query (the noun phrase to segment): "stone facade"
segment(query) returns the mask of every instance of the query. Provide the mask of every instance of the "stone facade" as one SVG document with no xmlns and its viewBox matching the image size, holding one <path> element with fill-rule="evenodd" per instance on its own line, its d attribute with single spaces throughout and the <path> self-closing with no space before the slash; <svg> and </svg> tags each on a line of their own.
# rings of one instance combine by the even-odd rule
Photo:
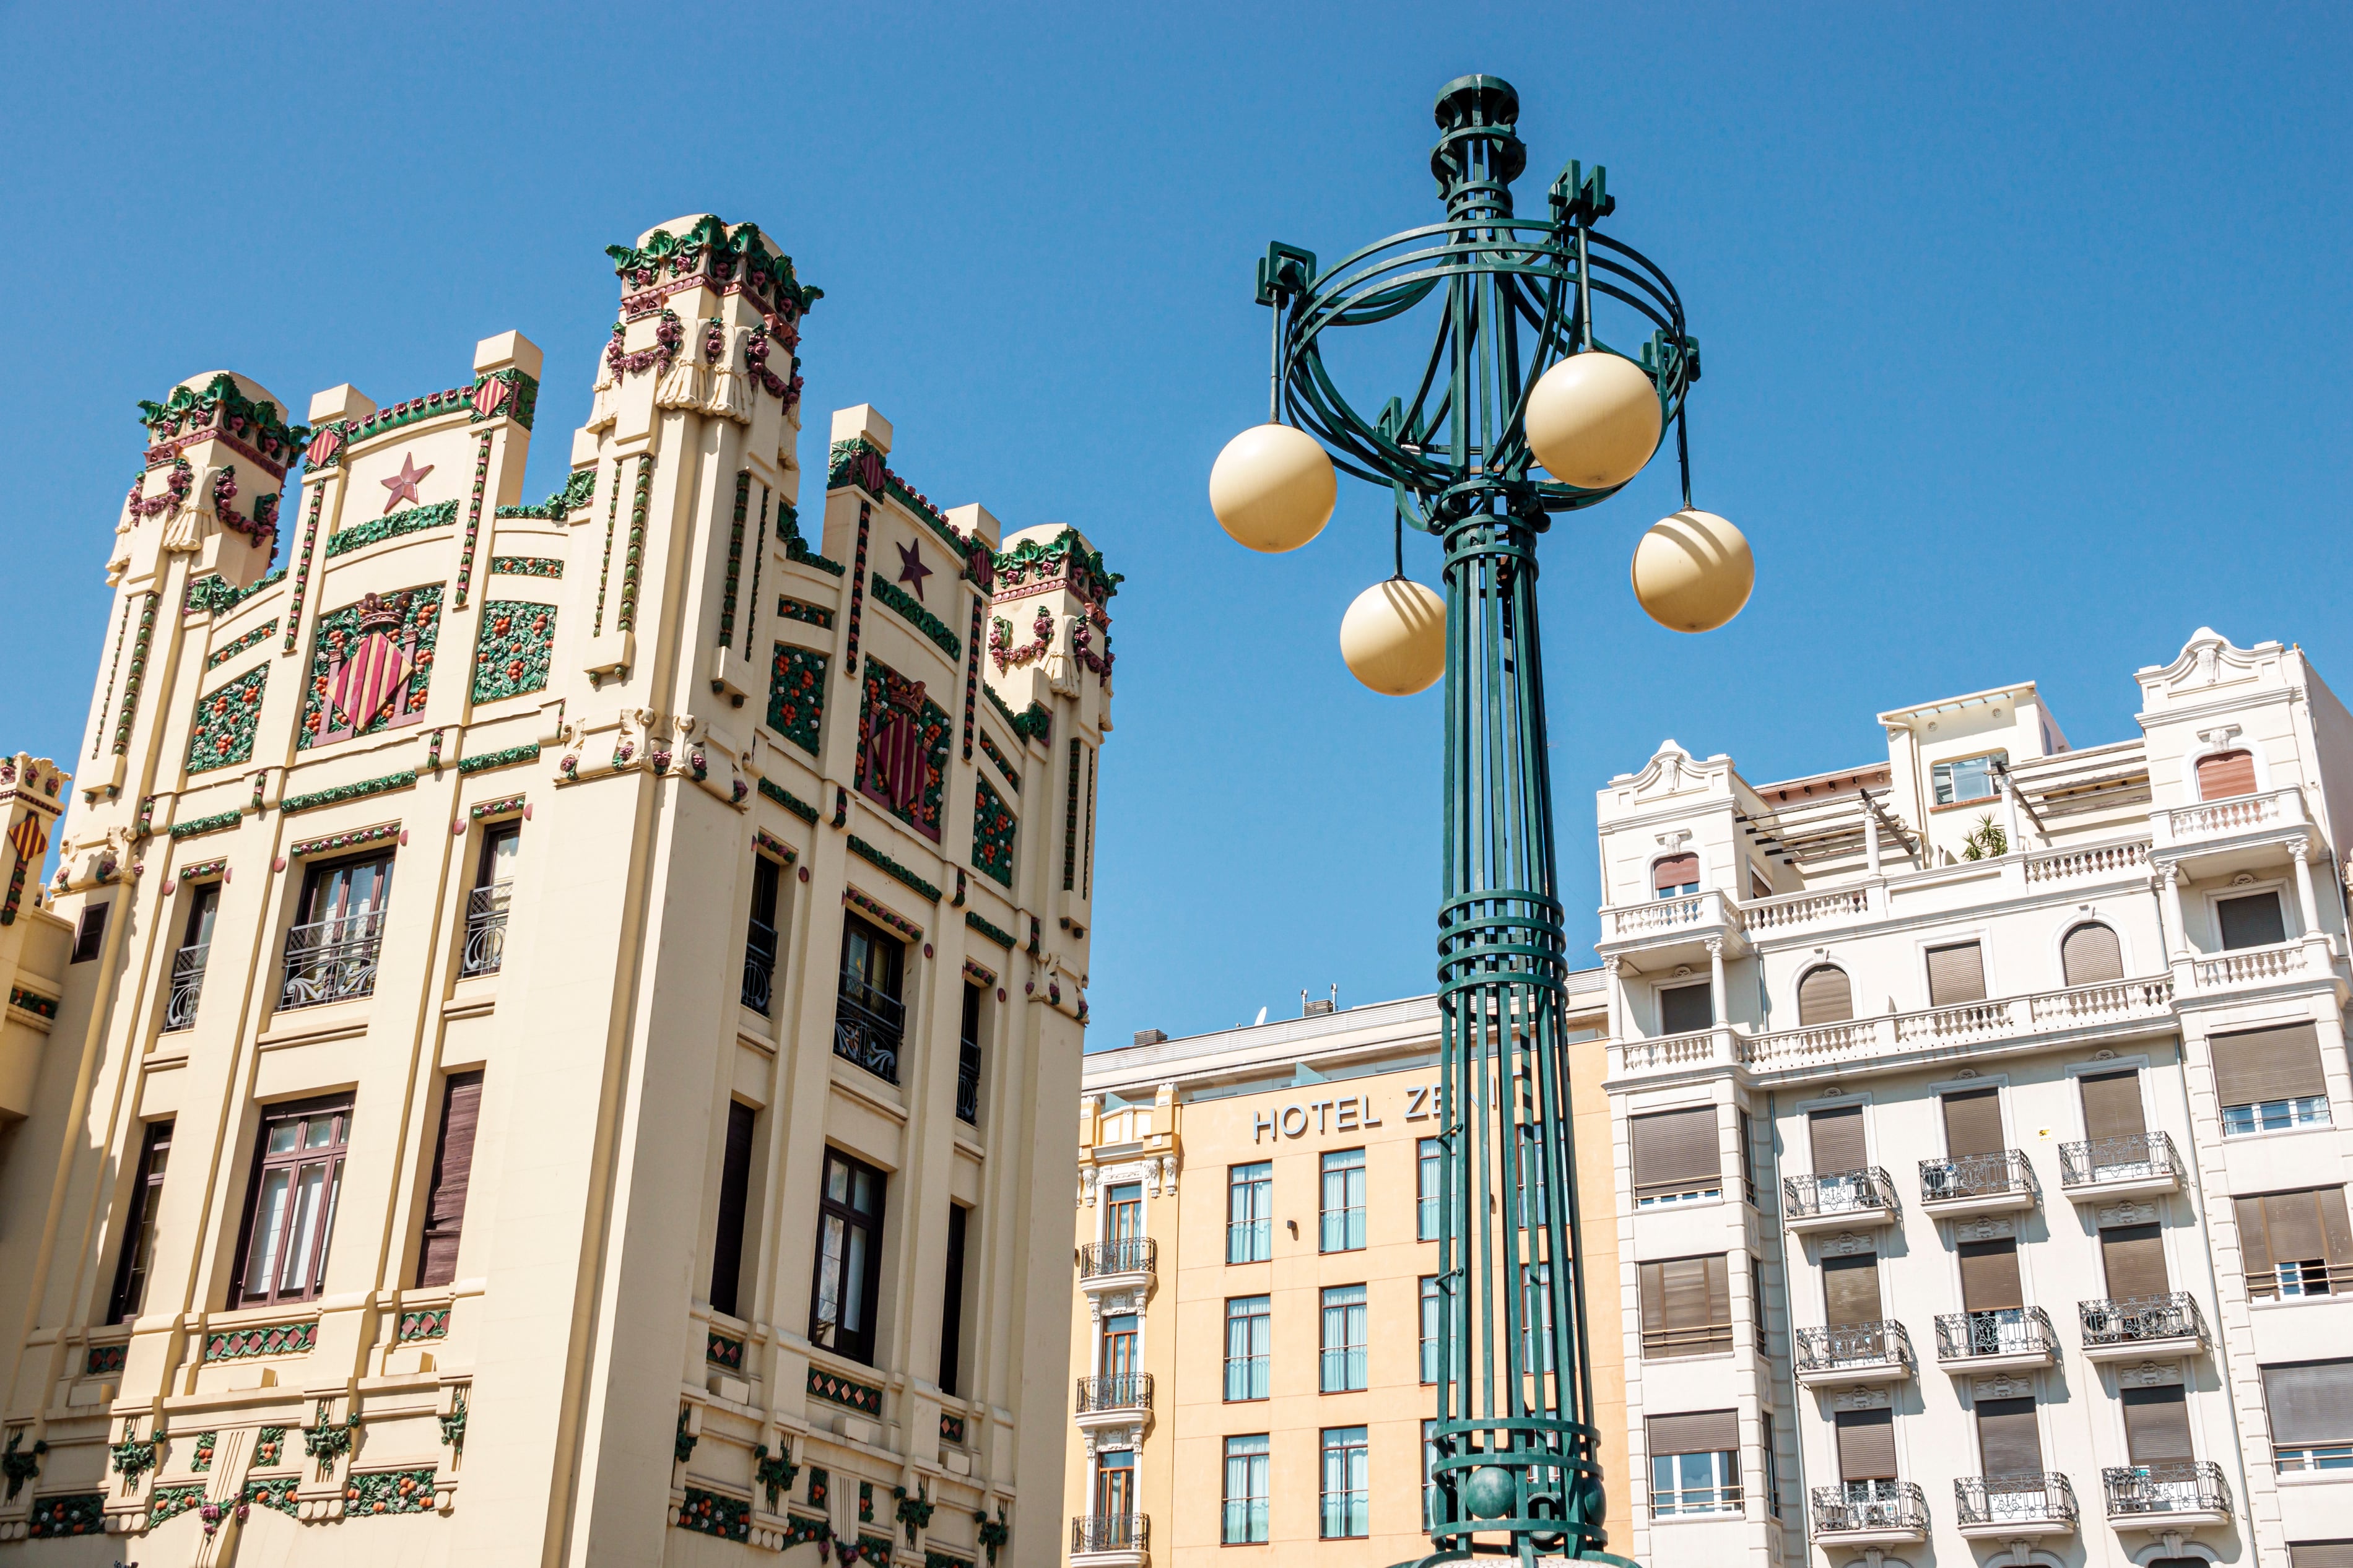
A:
<svg viewBox="0 0 2353 1568">
<path fill-rule="evenodd" d="M 797 343 L 816 291 L 754 226 L 690 216 L 612 250 L 621 302 L 562 489 L 534 503 L 520 494 L 542 356 L 517 333 L 487 340 L 451 388 L 382 406 L 346 385 L 314 397 L 303 427 L 242 376 L 200 375 L 146 409 L 147 455 L 106 557 L 115 593 L 83 747 L 64 767 L 18 756 L 0 784 L 20 870 L 60 837 L 62 869 L 0 913 L 0 1443 L 7 1454 L 0 1541 L 32 1561 L 539 1563 L 1046 1561 L 1061 1532 L 1066 1217 L 1088 966 L 1098 748 L 1110 726 L 1112 575 L 1081 535 L 1056 525 L 1006 537 L 978 505 L 941 511 L 890 468 L 891 425 L 865 406 L 834 416 L 826 474 L 803 485 Z M 1036 658 L 991 658 L 991 616 L 1050 629 Z"/>
</svg>

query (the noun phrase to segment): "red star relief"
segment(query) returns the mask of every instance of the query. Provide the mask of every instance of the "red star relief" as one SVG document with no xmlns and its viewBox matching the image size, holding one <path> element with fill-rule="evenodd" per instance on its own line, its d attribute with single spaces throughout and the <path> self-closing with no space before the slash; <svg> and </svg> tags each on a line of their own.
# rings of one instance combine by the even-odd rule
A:
<svg viewBox="0 0 2353 1568">
<path fill-rule="evenodd" d="M 388 514 L 404 500 L 414 503 L 418 501 L 417 483 L 433 471 L 434 465 L 427 465 L 421 468 L 415 467 L 412 454 L 404 453 L 402 469 L 398 475 L 385 479 L 380 481 L 390 491 L 385 508 L 385 515 Z"/>
<path fill-rule="evenodd" d="M 897 581 L 903 584 L 912 583 L 915 595 L 919 601 L 923 598 L 923 581 L 934 571 L 922 563 L 919 546 L 912 544 L 896 545 L 902 558 L 902 567 Z"/>
</svg>

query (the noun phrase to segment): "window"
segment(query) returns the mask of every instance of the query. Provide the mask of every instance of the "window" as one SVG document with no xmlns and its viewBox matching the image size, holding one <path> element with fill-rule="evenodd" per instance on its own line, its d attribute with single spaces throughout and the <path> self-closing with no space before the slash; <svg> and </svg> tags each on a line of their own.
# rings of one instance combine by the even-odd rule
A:
<svg viewBox="0 0 2353 1568">
<path fill-rule="evenodd" d="M 2214 900 L 2221 948 L 2228 951 L 2280 943 L 2286 940 L 2283 906 L 2277 890 L 2267 890 Z"/>
<path fill-rule="evenodd" d="M 1269 1494 L 1270 1439 L 1268 1434 L 1229 1436 L 1224 1441 L 1223 1510 L 1220 1540 L 1223 1544 L 1265 1543 L 1269 1541 Z"/>
<path fill-rule="evenodd" d="M 1926 955 L 1931 1007 L 1940 1007 L 1983 1000 L 1987 996 L 1980 944 L 1971 942 L 1928 949 Z"/>
<path fill-rule="evenodd" d="M 1649 1417 L 1645 1425 L 1651 1468 L 1651 1509 L 1655 1517 L 1739 1512 L 1743 1505 L 1738 1467 L 1737 1413 L 1727 1411 Z"/>
<path fill-rule="evenodd" d="M 2095 922 L 2088 922 L 2073 927 L 2062 940 L 2063 984 L 2073 986 L 2117 981 L 2125 976 L 2119 940 L 2111 927 Z"/>
<path fill-rule="evenodd" d="M 857 916 L 845 916 L 835 1041 L 836 1053 L 890 1082 L 897 1083 L 904 1016 L 902 996 L 902 944 Z"/>
<path fill-rule="evenodd" d="M 167 1032 L 188 1028 L 194 1024 L 208 957 L 209 942 L 219 903 L 220 883 L 209 882 L 195 886 L 190 892 L 182 944 L 174 955 L 164 1028 Z"/>
<path fill-rule="evenodd" d="M 1710 1105 L 1630 1118 L 1630 1131 L 1632 1152 L 1633 1190 L 1638 1207 L 1722 1197 L 1722 1166 L 1716 1108 Z"/>
<path fill-rule="evenodd" d="M 2353 1539 L 2289 1543 L 2288 1568 L 2353 1568 Z M 2169 1564 L 2159 1562 L 2150 1563 L 2149 1568 L 2172 1568 Z M 2195 1568 L 2204 1568 L 2201 1563 Z"/>
<path fill-rule="evenodd" d="M 1324 1289 L 1321 1293 L 1321 1350 L 1320 1393 L 1360 1391 L 1367 1387 L 1366 1346 L 1366 1289 L 1363 1284 Z"/>
<path fill-rule="evenodd" d="M 293 1008 L 369 995 L 373 991 L 392 869 L 389 855 L 309 867 L 295 925 L 287 933 L 280 1008 Z"/>
<path fill-rule="evenodd" d="M 1093 1512 L 1100 1518 L 1124 1521 L 1135 1514 L 1136 1495 L 1134 1453 L 1134 1449 L 1103 1451 L 1098 1458 Z M 1115 1530 L 1116 1540 L 1107 1540 L 1102 1544 L 1117 1547 L 1134 1543 L 1124 1525 Z"/>
<path fill-rule="evenodd" d="M 427 1289 L 451 1284 L 457 1278 L 460 1236 L 470 1187 L 471 1162 L 479 1122 L 484 1074 L 480 1070 L 447 1076 L 444 1081 L 439 1127 L 418 1257 L 417 1287 Z"/>
<path fill-rule="evenodd" d="M 1369 1480 L 1366 1428 L 1362 1426 L 1322 1430 L 1321 1536 L 1325 1539 L 1364 1538 L 1369 1535 Z"/>
<path fill-rule="evenodd" d="M 1523 1372 L 1541 1374 L 1555 1371 L 1555 1320 L 1552 1299 L 1552 1278 L 1549 1262 L 1523 1264 L 1520 1310 L 1522 1329 L 1520 1367 Z"/>
<path fill-rule="evenodd" d="M 1115 1184 L 1105 1189 L 1104 1239 L 1114 1243 L 1141 1240 L 1145 1234 L 1143 1215 L 1143 1188 L 1140 1181 Z"/>
<path fill-rule="evenodd" d="M 1820 1264 L 1828 1327 L 1832 1330 L 1859 1329 L 1886 1322 L 1875 1252 L 1821 1258 Z M 1875 1338 L 1832 1335 L 1833 1340 L 1858 1346 L 1873 1354 L 1881 1353 L 1882 1342 Z"/>
<path fill-rule="evenodd" d="M 1823 1212 L 1862 1206 L 1865 1201 L 1878 1201 L 1863 1179 L 1870 1173 L 1862 1105 L 1851 1105 L 1810 1112 L 1808 1119 L 1809 1141 L 1818 1207 Z"/>
<path fill-rule="evenodd" d="M 2330 1116 L 2315 1026 L 2306 1023 L 2212 1037 L 2209 1042 L 2224 1136 L 2242 1136 L 2329 1125 Z"/>
<path fill-rule="evenodd" d="M 1537 1229 L 1548 1224 L 1547 1182 L 1539 1128 L 1524 1122 L 1517 1127 L 1517 1187 L 1514 1202 L 1518 1228 Z"/>
<path fill-rule="evenodd" d="M 1366 1244 L 1365 1224 L 1366 1172 L 1364 1149 L 1327 1152 L 1321 1158 L 1322 1205 L 1320 1232 L 1320 1251 L 1328 1252 L 1363 1249 Z"/>
<path fill-rule="evenodd" d="M 878 1170 L 829 1149 L 826 1154 L 818 1217 L 816 1265 L 808 1336 L 813 1344 L 871 1365 L 874 1356 L 875 1316 L 887 1177 Z"/>
<path fill-rule="evenodd" d="M 976 1128 L 982 1067 L 981 1032 L 986 987 L 968 979 L 964 983 L 959 1030 L 959 1057 L 955 1110 L 957 1119 Z"/>
<path fill-rule="evenodd" d="M 161 1191 L 169 1155 L 174 1125 L 170 1120 L 148 1123 L 124 1218 L 121 1247 L 108 1321 L 128 1322 L 142 1311 L 147 1281 L 152 1269 Z"/>
<path fill-rule="evenodd" d="M 1841 1480 L 1847 1484 L 1849 1500 L 1871 1500 L 1883 1494 L 1867 1483 L 1895 1480 L 1896 1472 L 1892 1409 L 1834 1412 L 1834 1430 Z M 1858 1495 L 1856 1483 L 1863 1483 L 1865 1489 Z"/>
<path fill-rule="evenodd" d="M 2043 1467 L 2036 1402 L 2032 1397 L 1977 1398 L 1975 1411 L 1980 1453 L 1980 1476 L 1989 1479 L 2011 1479 L 2042 1476 Z"/>
<path fill-rule="evenodd" d="M 1132 1379 L 1141 1370 L 1139 1346 L 1139 1317 L 1134 1312 L 1106 1314 L 1103 1319 L 1097 1362 L 1097 1376 L 1105 1379 Z"/>
<path fill-rule="evenodd" d="M 2091 1162 L 2095 1171 L 2105 1166 L 2145 1161 L 2147 1152 L 2144 1140 L 2147 1129 L 2138 1069 L 2083 1075 L 2078 1081 L 2086 1140 L 2095 1144 Z M 2123 1147 L 2128 1140 L 2135 1147 Z"/>
<path fill-rule="evenodd" d="M 1946 1158 L 1954 1162 L 2005 1152 L 2006 1146 L 1999 1088 L 1986 1088 L 1941 1095 L 1941 1114 L 1946 1134 Z M 1966 1173 L 1953 1173 L 1956 1184 L 1966 1184 Z"/>
<path fill-rule="evenodd" d="M 86 906 L 79 914 L 69 963 L 76 963 L 96 960 L 100 955 L 110 903 L 102 902 Z"/>
<path fill-rule="evenodd" d="M 1445 1518 L 1444 1495 L 1434 1479 L 1440 1456 L 1438 1444 L 1433 1435 L 1435 1420 L 1424 1417 L 1420 1425 L 1421 1446 L 1424 1463 L 1423 1507 L 1422 1529 L 1429 1533 Z"/>
<path fill-rule="evenodd" d="M 1438 1276 L 1425 1276 L 1419 1279 L 1419 1383 L 1431 1385 L 1440 1381 L 1442 1374 L 1442 1331 L 1444 1324 L 1445 1298 Z"/>
<path fill-rule="evenodd" d="M 1992 798 L 1997 793 L 1995 765 L 2006 760 L 2006 752 L 1999 752 L 1978 757 L 1953 760 L 1934 764 L 1932 771 L 1935 805 L 1943 805 Z"/>
<path fill-rule="evenodd" d="M 1426 1138 L 1419 1141 L 1417 1150 L 1417 1240 L 1438 1240 L 1440 1232 L 1441 1144 L 1439 1139 Z"/>
<path fill-rule="evenodd" d="M 1749 877 L 1749 896 L 1752 900 L 1760 900 L 1771 898 L 1775 892 L 1769 879 L 1762 869 L 1753 864 L 1748 868 Z"/>
<path fill-rule="evenodd" d="M 2154 1222 L 2141 1225 L 2105 1226 L 2097 1234 L 2108 1299 L 2116 1302 L 2147 1300 L 2171 1293 L 2161 1226 Z"/>
<path fill-rule="evenodd" d="M 717 1209 L 709 1301 L 713 1310 L 740 1317 L 738 1299 L 741 1278 L 756 1113 L 752 1107 L 731 1100 L 728 1105 Z"/>
<path fill-rule="evenodd" d="M 1271 1347 L 1271 1298 L 1262 1295 L 1229 1299 L 1226 1305 L 1225 1399 L 1229 1403 L 1269 1398 Z"/>
<path fill-rule="evenodd" d="M 2341 1185 L 2232 1198 L 2250 1295 L 2261 1300 L 2341 1294 L 2353 1290 L 2353 1226 L 2349 1226 L 2345 1192 Z"/>
<path fill-rule="evenodd" d="M 1758 1204 L 1758 1194 L 1756 1177 L 1756 1143 L 1754 1121 L 1750 1112 L 1745 1107 L 1736 1110 L 1738 1153 L 1745 1201 L 1753 1207 Z"/>
<path fill-rule="evenodd" d="M 311 1300 L 321 1292 L 347 1144 L 352 1102 L 341 1099 L 266 1110 L 244 1224 L 236 1307 L 247 1307 Z"/>
<path fill-rule="evenodd" d="M 2353 1470 L 2353 1360 L 2343 1359 L 2261 1367 L 2277 1470 Z"/>
<path fill-rule="evenodd" d="M 1269 1260 L 1271 1257 L 1271 1162 L 1261 1162 L 1229 1167 L 1229 1219 L 1227 1236 L 1227 1261 L 1230 1264 Z"/>
<path fill-rule="evenodd" d="M 1850 1020 L 1853 1017 L 1851 981 L 1843 970 L 1833 965 L 1822 964 L 1808 970 L 1800 979 L 1798 989 L 1799 1023 L 1801 1028 Z"/>
<path fill-rule="evenodd" d="M 2245 750 L 2232 750 L 2202 757 L 2197 762 L 2196 773 L 2200 800 L 2211 800 L 2254 793 L 2257 783 L 2253 754 Z"/>
<path fill-rule="evenodd" d="M 2195 1459 L 2183 1385 L 2175 1385 L 2123 1389 L 2119 1397 L 2125 1421 L 2128 1461 L 2136 1466 Z"/>
<path fill-rule="evenodd" d="M 749 914 L 748 912 L 741 1003 L 762 1016 L 769 1016 L 772 1006 L 778 944 L 776 924 L 781 868 L 777 862 L 764 855 L 754 855 Z"/>
<path fill-rule="evenodd" d="M 1716 1255 L 1642 1263 L 1639 1267 L 1643 1358 L 1655 1359 L 1725 1352 L 1733 1346 L 1726 1256 Z"/>
<path fill-rule="evenodd" d="M 1782 1518 L 1782 1500 L 1779 1487 L 1775 1416 L 1769 1412 L 1762 1414 L 1761 1447 L 1767 1509 L 1773 1518 Z"/>
<path fill-rule="evenodd" d="M 1760 1353 L 1770 1355 L 1770 1347 L 1760 1258 L 1752 1254 L 1748 1257 L 1750 1277 L 1752 1325 L 1757 1347 Z"/>
<path fill-rule="evenodd" d="M 475 884 L 469 894 L 460 973 L 467 976 L 494 973 L 501 969 L 514 871 L 519 855 L 521 823 L 510 820 L 492 826 L 484 834 L 477 866 Z"/>
<path fill-rule="evenodd" d="M 943 1299 L 942 1325 L 937 1384 L 944 1394 L 955 1395 L 958 1391 L 965 1286 L 965 1261 L 970 1209 L 965 1205 L 950 1203 Z"/>
<path fill-rule="evenodd" d="M 1696 893 L 1700 885 L 1699 858 L 1695 852 L 1663 857 L 1653 864 L 1652 876 L 1655 897 L 1664 899 Z"/>
<path fill-rule="evenodd" d="M 1706 1029 L 1715 1023 L 1711 984 L 1707 981 L 1692 984 L 1662 987 L 1658 992 L 1662 1036 L 1670 1036 Z"/>
</svg>

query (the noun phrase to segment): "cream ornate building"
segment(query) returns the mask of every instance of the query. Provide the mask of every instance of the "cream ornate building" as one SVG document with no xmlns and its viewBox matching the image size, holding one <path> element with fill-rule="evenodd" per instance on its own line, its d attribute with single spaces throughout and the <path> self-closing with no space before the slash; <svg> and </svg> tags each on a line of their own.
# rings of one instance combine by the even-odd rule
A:
<svg viewBox="0 0 2353 1568">
<path fill-rule="evenodd" d="M 1434 996 L 1352 1008 L 1172 1041 L 1148 1030 L 1131 1046 L 1089 1056 L 1080 1109 L 1075 1301 L 1070 1340 L 1075 1432 L 1065 1475 L 1072 1516 L 1064 1560 L 1076 1568 L 1191 1568 L 1254 1562 L 1380 1568 L 1423 1554 L 1424 1426 L 1434 1414 L 1431 1278 L 1436 1269 L 1439 1015 Z M 1570 975 L 1571 1059 L 1588 1289 L 1605 1298 L 1617 1273 L 1598 972 Z M 1593 1373 L 1612 1540 L 1627 1517 L 1622 1372 L 1606 1339 Z"/>
<path fill-rule="evenodd" d="M 2353 1562 L 2353 1240 L 2348 1226 L 2347 902 L 2339 867 L 2353 824 L 2353 720 L 2294 647 L 2241 647 L 2201 629 L 2170 663 L 2139 669 L 2138 733 L 2077 750 L 2029 682 L 1880 714 L 1887 755 L 1789 782 L 1750 784 L 1725 756 L 1697 758 L 1672 744 L 1599 793 L 1612 1122 L 1630 1440 L 1647 1495 L 1630 1531 L 1631 1555 L 1650 1564 L 2252 1564 L 2336 1568 Z"/>
<path fill-rule="evenodd" d="M 381 405 L 343 385 L 312 398 L 306 430 L 241 375 L 196 376 L 145 409 L 146 453 L 106 560 L 116 592 L 80 751 L 58 765 L 19 756 L 0 784 L 18 875 L 57 836 L 63 867 L 48 889 L 8 887 L 0 943 L 11 999 L 0 1034 L 0 1345 L 5 1392 L 0 1554 L 34 1562 L 653 1563 L 1047 1562 L 1061 1536 L 1067 1210 L 1088 963 L 1098 748 L 1110 725 L 1109 573 L 1082 536 L 1056 525 L 1010 537 L 977 505 L 942 512 L 890 468 L 891 426 L 864 406 L 834 416 L 828 473 L 810 496 L 798 466 L 798 331 L 816 294 L 758 229 L 702 216 L 613 248 L 620 307 L 562 489 L 530 505 L 519 494 L 539 395 L 540 351 L 513 332 L 484 342 L 449 388 Z"/>
</svg>

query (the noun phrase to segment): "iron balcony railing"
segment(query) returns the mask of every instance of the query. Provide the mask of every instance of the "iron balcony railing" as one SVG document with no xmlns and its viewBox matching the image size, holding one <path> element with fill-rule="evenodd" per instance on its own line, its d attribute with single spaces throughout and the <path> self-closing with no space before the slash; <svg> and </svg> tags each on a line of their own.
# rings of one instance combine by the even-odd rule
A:
<svg viewBox="0 0 2353 1568">
<path fill-rule="evenodd" d="M 1922 1200 L 1926 1203 L 1996 1198 L 2022 1194 L 2031 1194 L 2037 1190 L 2031 1167 L 2022 1151 L 2010 1150 L 2002 1152 L 1922 1161 L 1919 1166 Z"/>
<path fill-rule="evenodd" d="M 1153 1375 L 1149 1373 L 1125 1373 L 1077 1379 L 1076 1387 L 1076 1408 L 1078 1413 L 1153 1409 L 1154 1394 Z"/>
<path fill-rule="evenodd" d="M 2109 1519 L 2146 1515 L 2177 1513 L 2215 1513 L 2230 1515 L 2232 1499 L 2220 1466 L 2207 1461 L 2172 1460 L 2105 1468 L 2103 1477 Z"/>
<path fill-rule="evenodd" d="M 186 945 L 176 952 L 173 959 L 166 1010 L 163 1027 L 165 1032 L 184 1030 L 194 1026 L 208 956 L 209 943 Z"/>
<path fill-rule="evenodd" d="M 1961 1525 L 2075 1523 L 2080 1512 L 2069 1479 L 2063 1473 L 2047 1473 L 2015 1476 L 1960 1478 L 1955 1481 L 1957 1516 Z"/>
<path fill-rule="evenodd" d="M 1155 1273 L 1156 1262 L 1156 1243 L 1149 1237 L 1130 1237 L 1085 1244 L 1079 1247 L 1079 1270 L 1081 1279 L 1140 1273 L 1149 1275 Z"/>
<path fill-rule="evenodd" d="M 862 984 L 854 986 L 847 975 L 838 1000 L 834 1053 L 891 1083 L 899 1082 L 899 1060 L 903 1037 L 903 1006 L 898 1000 Z"/>
<path fill-rule="evenodd" d="M 2062 1186 L 2070 1188 L 2098 1184 L 2165 1177 L 2179 1180 L 2183 1171 L 2168 1133 L 2160 1131 L 2105 1139 L 2063 1143 L 2060 1147 Z"/>
<path fill-rule="evenodd" d="M 1813 1533 L 1817 1538 L 1865 1532 L 1899 1531 L 1925 1533 L 1928 1528 L 1928 1515 L 1922 1489 L 1915 1483 L 1886 1479 L 1846 1482 L 1812 1489 L 1810 1501 Z"/>
<path fill-rule="evenodd" d="M 2191 1295 L 2179 1292 L 2145 1298 L 2083 1300 L 2078 1304 L 2082 1338 L 2084 1348 L 2188 1339 L 2206 1343 L 2208 1335 L 2198 1303 Z"/>
<path fill-rule="evenodd" d="M 742 1004 L 765 1016 L 770 1014 L 777 946 L 776 931 L 773 926 L 754 918 L 748 921 L 741 996 Z"/>
<path fill-rule="evenodd" d="M 381 910 L 360 916 L 335 918 L 291 927 L 287 934 L 280 1009 L 290 1009 L 371 995 L 375 980 L 385 915 Z"/>
<path fill-rule="evenodd" d="M 1804 1218 L 1832 1215 L 1840 1213 L 1874 1209 L 1894 1210 L 1898 1206 L 1893 1181 L 1883 1168 L 1872 1167 L 1841 1173 L 1785 1176 L 1783 1184 L 1786 1218 Z"/>
<path fill-rule="evenodd" d="M 1142 1552 L 1149 1549 L 1149 1516 L 1128 1514 L 1080 1516 L 1071 1519 L 1071 1553 L 1117 1552 Z"/>
<path fill-rule="evenodd" d="M 1800 1373 L 1896 1365 L 1911 1368 L 1916 1364 L 1906 1328 L 1899 1321 L 1886 1321 L 1861 1324 L 1799 1329 L 1794 1335 L 1795 1371 Z"/>
<path fill-rule="evenodd" d="M 470 976 L 496 973 L 501 968 L 512 888 L 511 879 L 475 888 L 470 892 L 467 911 L 465 942 L 461 963 L 461 975 Z"/>
<path fill-rule="evenodd" d="M 981 1071 L 981 1049 L 976 1041 L 965 1040 L 960 1042 L 955 1108 L 956 1118 L 967 1124 L 976 1126 Z"/>
<path fill-rule="evenodd" d="M 1938 1362 L 1957 1362 L 1974 1359 L 2037 1354 L 2056 1357 L 2059 1342 L 2046 1312 L 2037 1306 L 1944 1314 L 1936 1317 Z"/>
</svg>

